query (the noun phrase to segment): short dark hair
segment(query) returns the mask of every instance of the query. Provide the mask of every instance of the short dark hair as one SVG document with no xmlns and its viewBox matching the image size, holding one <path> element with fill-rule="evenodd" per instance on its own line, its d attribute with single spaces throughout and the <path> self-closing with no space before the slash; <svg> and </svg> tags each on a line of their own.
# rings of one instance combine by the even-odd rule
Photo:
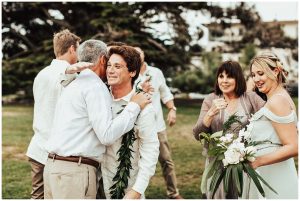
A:
<svg viewBox="0 0 300 201">
<path fill-rule="evenodd" d="M 234 90 L 235 94 L 239 97 L 245 93 L 246 91 L 246 81 L 241 67 L 239 63 L 238 62 L 232 61 L 229 60 L 222 63 L 219 67 L 217 71 L 216 81 L 215 86 L 215 94 L 217 95 L 221 95 L 223 94 L 219 87 L 218 82 L 218 76 L 225 71 L 225 72 L 228 76 L 233 78 L 236 82 L 236 85 Z"/>
<path fill-rule="evenodd" d="M 113 46 L 109 49 L 108 56 L 109 59 L 112 54 L 117 54 L 121 56 L 124 60 L 125 61 L 129 72 L 136 72 L 135 76 L 131 79 L 132 86 L 139 75 L 141 64 L 141 60 L 139 52 L 134 48 L 135 47 L 125 45 L 123 46 Z"/>
</svg>

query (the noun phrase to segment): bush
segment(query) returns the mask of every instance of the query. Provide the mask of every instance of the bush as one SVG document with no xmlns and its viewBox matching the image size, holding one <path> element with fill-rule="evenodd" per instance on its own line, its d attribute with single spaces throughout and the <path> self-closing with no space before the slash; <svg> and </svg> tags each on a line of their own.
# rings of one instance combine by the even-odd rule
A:
<svg viewBox="0 0 300 201">
<path fill-rule="evenodd" d="M 186 71 L 177 75 L 173 80 L 172 82 L 172 86 L 178 88 L 183 92 L 196 92 L 204 94 L 210 93 L 213 91 L 215 82 L 216 80 L 216 73 L 217 69 L 221 62 L 221 54 L 217 52 L 206 52 L 201 55 L 202 65 L 203 65 L 201 69 L 200 68 L 196 70 L 192 70 Z"/>
</svg>

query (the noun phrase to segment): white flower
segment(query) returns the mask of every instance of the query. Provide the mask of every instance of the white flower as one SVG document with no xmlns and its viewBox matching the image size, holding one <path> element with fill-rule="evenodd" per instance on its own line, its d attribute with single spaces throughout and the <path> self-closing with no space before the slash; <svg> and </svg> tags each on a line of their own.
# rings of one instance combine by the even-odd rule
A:
<svg viewBox="0 0 300 201">
<path fill-rule="evenodd" d="M 227 160 L 225 159 L 222 160 L 224 166 L 227 166 L 228 164 Z"/>
<path fill-rule="evenodd" d="M 255 157 L 253 156 L 248 156 L 246 159 L 251 162 L 253 162 L 255 159 Z"/>
<path fill-rule="evenodd" d="M 249 155 L 254 155 L 257 151 L 256 147 L 252 146 L 249 146 L 245 148 L 245 153 Z"/>
<path fill-rule="evenodd" d="M 226 134 L 225 137 L 229 138 L 227 139 L 232 139 L 234 135 L 230 133 Z"/>
<path fill-rule="evenodd" d="M 240 151 L 239 153 L 236 149 L 229 149 L 224 153 L 225 159 L 225 161 L 229 164 L 238 164 L 240 160 L 241 155 Z M 224 165 L 224 160 L 223 163 Z"/>
<path fill-rule="evenodd" d="M 224 143 L 228 143 L 232 142 L 234 135 L 229 133 L 230 134 L 226 134 L 225 136 L 220 137 L 220 141 Z"/>
<path fill-rule="evenodd" d="M 233 141 L 233 142 L 229 147 L 229 149 L 234 149 L 242 153 L 244 152 L 245 147 L 246 146 L 242 143 L 237 139 Z"/>
<path fill-rule="evenodd" d="M 249 129 L 247 127 L 247 131 L 246 129 L 243 129 L 239 131 L 239 138 L 243 138 L 242 137 L 246 140 L 250 139 L 250 134 L 251 134 Z"/>
</svg>

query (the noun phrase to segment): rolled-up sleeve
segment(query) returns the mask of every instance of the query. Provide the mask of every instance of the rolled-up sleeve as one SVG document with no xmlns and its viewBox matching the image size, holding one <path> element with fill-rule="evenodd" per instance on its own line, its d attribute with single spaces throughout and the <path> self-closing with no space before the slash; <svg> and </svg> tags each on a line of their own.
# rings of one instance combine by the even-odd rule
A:
<svg viewBox="0 0 300 201">
<path fill-rule="evenodd" d="M 69 74 L 61 73 L 59 78 L 60 80 L 60 84 L 64 87 L 68 86 L 72 81 L 76 79 L 77 75 L 77 73 Z"/>
<path fill-rule="evenodd" d="M 167 86 L 165 78 L 161 70 L 158 69 L 157 78 L 158 76 L 157 80 L 160 82 L 159 87 L 159 91 L 161 98 L 162 102 L 165 104 L 169 101 L 174 99 L 174 97 L 171 92 L 169 87 Z"/>
<path fill-rule="evenodd" d="M 140 194 L 144 194 L 146 189 L 149 184 L 150 179 L 155 173 L 156 165 L 158 160 L 159 152 L 159 142 L 156 129 L 153 123 L 155 120 L 155 113 L 153 108 L 150 104 L 148 108 L 148 105 L 141 114 L 137 123 L 138 132 L 138 136 L 140 139 L 139 150 L 140 154 L 140 158 L 138 162 L 139 171 L 135 182 L 132 189 L 140 193 Z"/>
</svg>

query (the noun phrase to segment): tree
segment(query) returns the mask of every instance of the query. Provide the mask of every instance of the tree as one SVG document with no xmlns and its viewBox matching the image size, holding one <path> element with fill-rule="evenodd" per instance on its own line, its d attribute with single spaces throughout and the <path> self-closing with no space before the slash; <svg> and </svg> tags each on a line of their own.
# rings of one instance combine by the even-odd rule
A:
<svg viewBox="0 0 300 201">
<path fill-rule="evenodd" d="M 201 69 L 193 70 L 186 71 L 182 73 L 178 73 L 178 75 L 173 79 L 172 86 L 179 88 L 181 91 L 190 92 L 196 92 L 200 93 L 205 94 L 213 92 L 215 83 L 216 81 L 216 76 L 217 70 L 221 62 L 222 58 L 221 59 L 221 54 L 217 52 L 205 52 L 207 53 L 202 53 L 201 57 L 202 59 L 202 65 L 203 65 Z"/>
<path fill-rule="evenodd" d="M 245 69 L 246 69 L 250 62 L 252 58 L 254 58 L 255 55 L 256 57 L 256 48 L 254 44 L 245 44 L 247 45 L 243 48 L 242 52 L 242 56 L 240 60 L 242 68 Z"/>
<path fill-rule="evenodd" d="M 8 94 L 15 93 L 20 90 L 25 91 L 26 96 L 32 97 L 31 87 L 35 76 L 42 68 L 48 65 L 54 56 L 52 42 L 53 33 L 66 28 L 80 36 L 85 40 L 90 38 L 103 40 L 104 42 L 115 41 L 121 41 L 131 45 L 136 45 L 141 47 L 145 52 L 147 62 L 158 67 L 168 76 L 172 76 L 189 68 L 190 64 L 190 59 L 194 51 L 202 50 L 201 49 L 191 45 L 191 37 L 188 31 L 189 26 L 182 14 L 190 10 L 199 11 L 206 13 L 210 13 L 212 19 L 222 19 L 226 27 L 225 19 L 230 18 L 220 6 L 206 2 L 90 2 L 2 2 L 2 9 L 3 71 L 3 94 Z M 169 39 L 162 38 L 153 34 L 154 28 L 149 24 L 158 24 L 164 21 L 167 23 L 172 31 Z M 198 38 L 199 40 L 204 34 L 199 29 Z M 165 19 L 160 17 L 165 15 Z"/>
</svg>

